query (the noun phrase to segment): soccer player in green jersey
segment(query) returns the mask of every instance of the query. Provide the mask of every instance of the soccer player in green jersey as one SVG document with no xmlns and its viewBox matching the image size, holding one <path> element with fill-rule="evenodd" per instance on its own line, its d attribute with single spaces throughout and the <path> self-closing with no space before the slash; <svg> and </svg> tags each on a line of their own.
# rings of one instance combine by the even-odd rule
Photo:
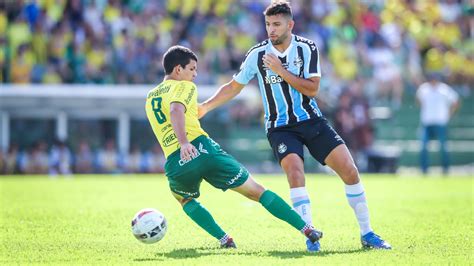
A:
<svg viewBox="0 0 474 266">
<path fill-rule="evenodd" d="M 302 219 L 281 197 L 257 183 L 251 176 L 245 167 L 220 148 L 219 144 L 212 140 L 201 127 L 198 118 L 197 88 L 193 81 L 197 74 L 197 57 L 190 49 L 180 46 L 172 46 L 165 54 L 163 58 L 163 64 L 165 71 L 165 77 L 163 82 L 149 92 L 146 101 L 146 113 L 149 121 L 167 159 L 165 166 L 165 171 L 172 194 L 181 204 L 185 213 L 204 230 L 220 241 L 221 246 L 225 248 L 236 248 L 233 240 L 215 221 L 211 214 L 196 200 L 200 195 L 199 187 L 203 179 L 215 187 L 224 190 L 231 189 L 247 197 L 252 200 L 257 201 L 274 216 L 285 221 L 305 235 L 312 241 L 316 242 L 322 237 L 322 233 L 316 230 Z"/>
</svg>

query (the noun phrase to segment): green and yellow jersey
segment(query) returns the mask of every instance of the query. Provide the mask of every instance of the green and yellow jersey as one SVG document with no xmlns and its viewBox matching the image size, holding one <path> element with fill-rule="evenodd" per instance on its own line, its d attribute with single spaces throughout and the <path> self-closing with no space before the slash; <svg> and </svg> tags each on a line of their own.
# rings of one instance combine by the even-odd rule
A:
<svg viewBox="0 0 474 266">
<path fill-rule="evenodd" d="M 145 107 L 147 116 L 155 135 L 159 142 L 164 152 L 166 158 L 175 151 L 180 148 L 178 141 L 171 124 L 170 117 L 170 109 L 171 103 L 176 102 L 183 104 L 186 108 L 185 117 L 185 126 L 187 137 L 190 142 L 203 134 L 206 138 L 209 135 L 202 129 L 198 119 L 197 88 L 193 82 L 188 81 L 166 80 L 150 91 L 148 94 Z"/>
</svg>

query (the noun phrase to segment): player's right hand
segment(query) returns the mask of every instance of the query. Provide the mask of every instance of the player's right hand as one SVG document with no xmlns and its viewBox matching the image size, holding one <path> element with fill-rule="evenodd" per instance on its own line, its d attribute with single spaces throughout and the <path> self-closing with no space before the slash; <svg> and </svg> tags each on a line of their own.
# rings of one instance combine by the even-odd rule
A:
<svg viewBox="0 0 474 266">
<path fill-rule="evenodd" d="M 188 142 L 189 143 L 182 144 L 180 148 L 180 156 L 181 160 L 186 161 L 188 161 L 192 159 L 197 157 L 198 153 L 198 152 L 195 146 Z"/>
</svg>

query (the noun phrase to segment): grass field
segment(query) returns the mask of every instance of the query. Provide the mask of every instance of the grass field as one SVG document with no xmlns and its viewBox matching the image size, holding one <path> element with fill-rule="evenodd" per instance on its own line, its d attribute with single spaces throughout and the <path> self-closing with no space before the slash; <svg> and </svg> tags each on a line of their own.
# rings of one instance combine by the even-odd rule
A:
<svg viewBox="0 0 474 266">
<path fill-rule="evenodd" d="M 303 236 L 288 225 L 272 217 L 258 204 L 250 201 L 233 192 L 224 193 L 203 183 L 200 200 L 211 212 L 219 224 L 233 236 L 238 246 L 237 250 L 223 250 L 218 248 L 218 243 L 194 224 L 184 213 L 169 192 L 166 179 L 162 176 L 82 176 L 66 179 L 52 179 L 45 177 L 0 177 L 0 238 L 0 264 L 133 264 L 242 265 L 311 265 L 316 263 L 333 264 L 473 264 L 473 179 L 468 177 L 426 178 L 413 176 L 367 175 L 363 178 L 368 197 L 373 229 L 392 244 L 393 250 L 389 251 L 361 250 L 356 221 L 345 199 L 342 182 L 333 176 L 309 175 L 306 182 L 313 204 L 313 214 L 317 227 L 323 230 L 325 235 L 321 242 L 323 251 L 317 254 L 306 254 Z M 151 207 L 161 210 L 166 216 L 170 225 L 167 234 L 161 242 L 151 245 L 140 244 L 132 235 L 130 229 L 131 218 L 140 208 Z M 266 186 L 287 199 L 289 193 L 284 176 L 260 176 L 256 178 Z"/>
</svg>

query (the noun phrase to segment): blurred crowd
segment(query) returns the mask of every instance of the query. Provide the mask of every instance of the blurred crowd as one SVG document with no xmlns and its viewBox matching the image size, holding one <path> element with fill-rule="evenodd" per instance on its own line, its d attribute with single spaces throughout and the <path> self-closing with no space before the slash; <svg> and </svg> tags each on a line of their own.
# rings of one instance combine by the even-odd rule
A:
<svg viewBox="0 0 474 266">
<path fill-rule="evenodd" d="M 168 0 L 146 1 L 138 0 L 20 0 L 0 2 L 0 61 L 2 82 L 21 83 L 158 83 L 163 73 L 160 57 L 169 46 L 178 43 L 188 46 L 200 54 L 198 84 L 215 84 L 236 71 L 247 50 L 256 43 L 266 38 L 262 11 L 270 1 Z M 403 93 L 404 83 L 419 83 L 424 71 L 443 72 L 453 82 L 461 85 L 474 79 L 474 45 L 472 39 L 472 2 L 456 0 L 434 1 L 430 0 L 344 1 L 318 0 L 291 0 L 296 24 L 294 32 L 316 41 L 320 49 L 325 83 L 331 84 L 331 91 L 336 87 L 342 87 L 357 77 L 363 77 L 379 94 L 393 96 L 397 102 Z"/>
<path fill-rule="evenodd" d="M 271 0 L 243 0 L 158 0 L 154 1 L 132 0 L 8 0 L 0 2 L 0 83 L 97 83 L 120 84 L 155 84 L 160 82 L 164 74 L 161 64 L 162 54 L 173 44 L 186 45 L 198 53 L 199 61 L 197 84 L 218 85 L 226 81 L 235 73 L 249 48 L 266 38 L 263 11 Z M 405 94 L 412 98 L 416 89 L 424 80 L 427 73 L 437 73 L 462 96 L 470 95 L 474 82 L 474 7 L 470 0 L 375 0 L 353 1 L 323 0 L 291 0 L 295 23 L 294 33 L 315 41 L 319 46 L 322 74 L 321 86 L 318 102 L 326 115 L 333 119 L 335 125 L 352 150 L 362 150 L 371 145 L 374 137 L 369 112 L 369 106 L 383 106 L 396 110 L 400 109 Z M 246 125 L 255 125 L 262 115 L 261 107 L 257 114 L 243 103 L 236 103 L 227 110 L 227 116 Z"/>
<path fill-rule="evenodd" d="M 161 148 L 158 144 L 154 145 L 150 150 L 143 151 L 137 146 L 132 146 L 128 154 L 122 154 L 117 150 L 114 139 L 108 139 L 103 146 L 94 151 L 85 140 L 81 141 L 74 151 L 65 142 L 57 141 L 48 148 L 48 144 L 43 141 L 37 142 L 28 149 L 21 151 L 17 145 L 11 145 L 8 150 L 4 154 L 0 149 L 0 175 L 4 174 L 8 175 L 15 174 L 48 174 L 52 176 L 61 175 L 102 173 L 114 174 L 125 173 L 164 173 L 165 158 Z"/>
</svg>

